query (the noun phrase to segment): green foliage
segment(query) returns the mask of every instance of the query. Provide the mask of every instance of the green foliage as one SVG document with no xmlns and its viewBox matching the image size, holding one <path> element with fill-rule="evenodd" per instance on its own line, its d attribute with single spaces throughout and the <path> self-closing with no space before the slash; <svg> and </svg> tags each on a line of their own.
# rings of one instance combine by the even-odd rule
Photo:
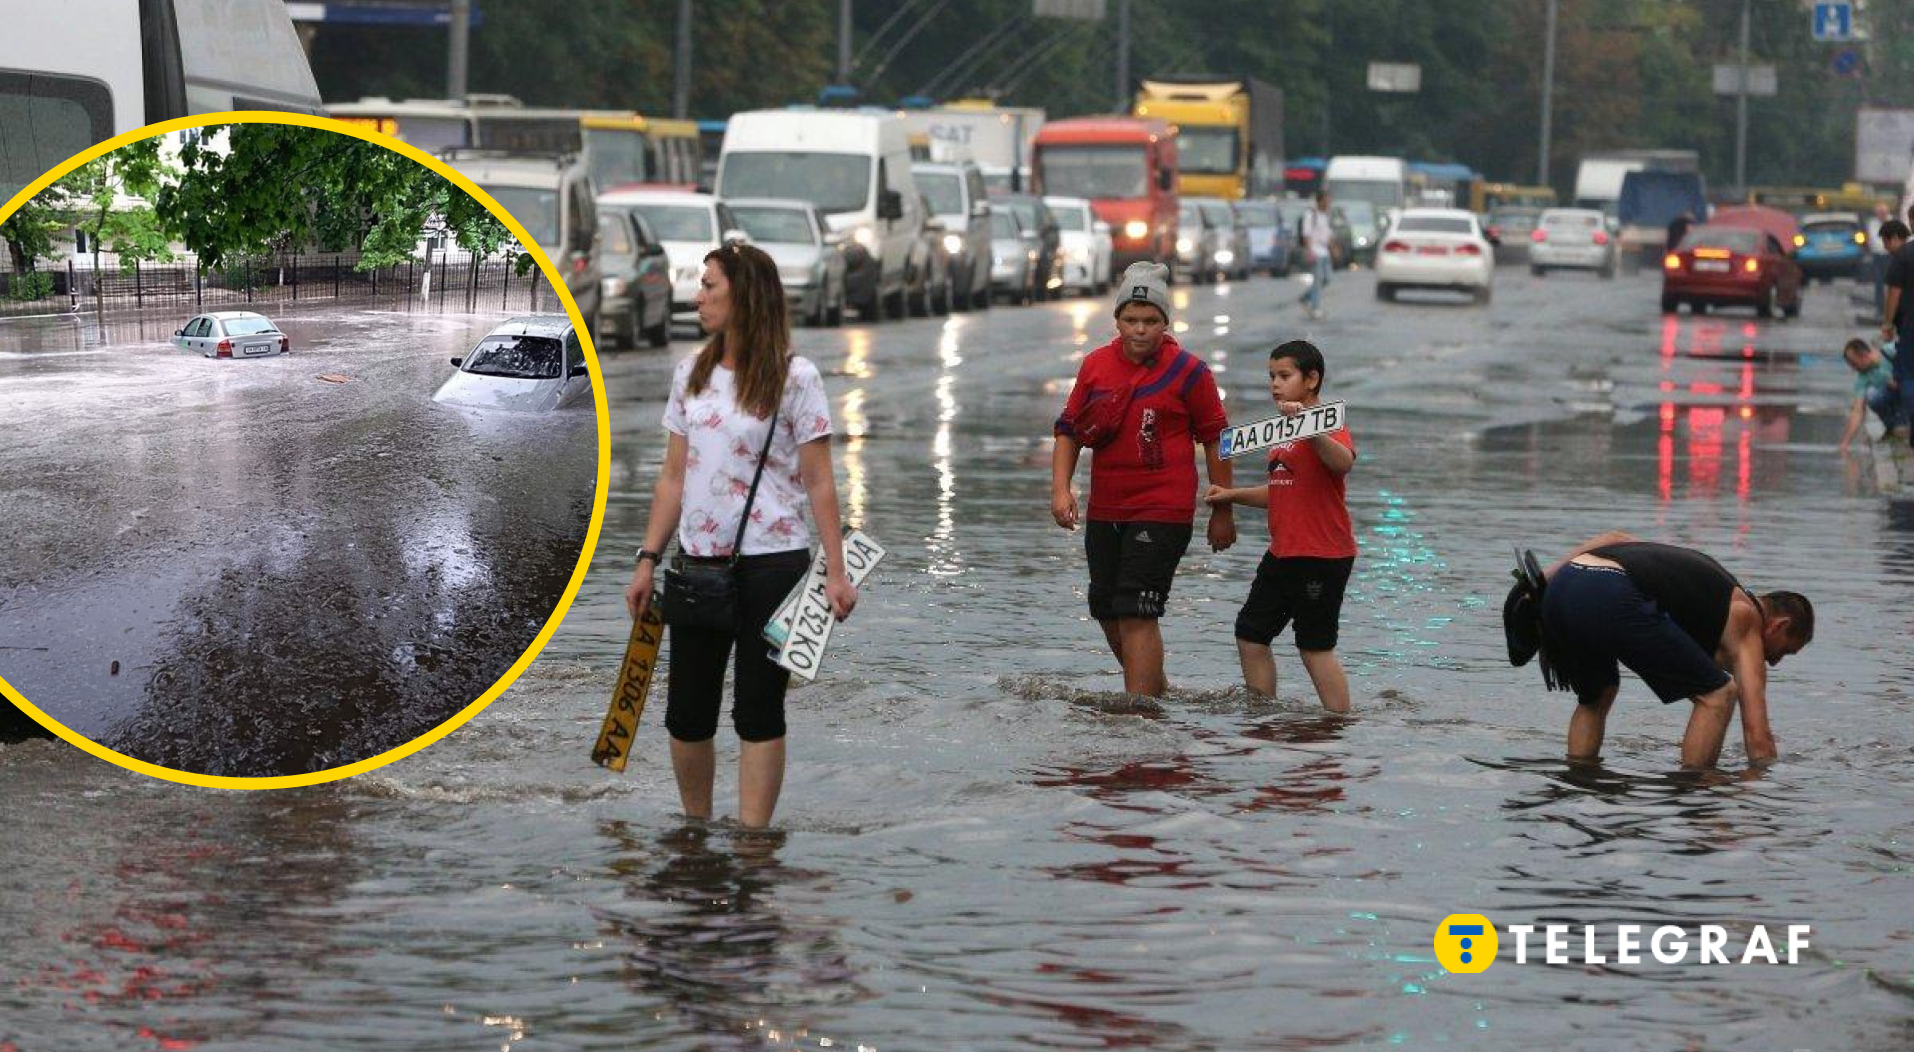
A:
<svg viewBox="0 0 1914 1052">
<path fill-rule="evenodd" d="M 103 249 L 117 253 L 122 269 L 130 274 L 141 262 L 168 261 L 174 258 L 163 225 L 151 204 L 172 171 L 159 154 L 160 139 L 155 136 L 96 157 L 61 177 L 56 183 L 73 226 L 92 241 L 96 259 Z"/>
<path fill-rule="evenodd" d="M 51 274 L 40 271 L 30 271 L 22 273 L 14 273 L 9 280 L 9 298 L 19 301 L 34 301 L 46 298 L 52 294 L 54 287 L 54 280 Z"/>
<path fill-rule="evenodd" d="M 493 254 L 511 241 L 510 231 L 477 201 L 426 167 L 394 151 L 351 136 L 293 125 L 246 124 L 210 126 L 183 144 L 178 182 L 159 190 L 159 206 L 170 230 L 210 268 L 220 268 L 231 258 L 312 247 L 325 251 L 357 250 L 362 271 L 406 261 L 422 237 L 446 233 L 465 249 L 480 254 Z"/>
<path fill-rule="evenodd" d="M 0 239 L 6 242 L 13 270 L 19 272 L 34 270 L 39 261 L 54 258 L 54 245 L 62 236 L 68 224 L 65 196 L 57 187 L 51 187 L 27 201 L 0 225 Z"/>
</svg>

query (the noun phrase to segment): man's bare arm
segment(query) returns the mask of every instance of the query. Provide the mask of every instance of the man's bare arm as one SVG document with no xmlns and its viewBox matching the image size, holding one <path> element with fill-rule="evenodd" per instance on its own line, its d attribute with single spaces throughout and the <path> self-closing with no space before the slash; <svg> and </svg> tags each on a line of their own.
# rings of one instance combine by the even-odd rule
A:
<svg viewBox="0 0 1914 1052">
<path fill-rule="evenodd" d="M 1761 633 L 1762 618 L 1759 610 L 1738 593 L 1731 607 L 1728 625 L 1724 634 L 1724 644 L 1730 655 L 1743 728 L 1745 748 L 1750 765 L 1759 766 L 1774 762 L 1778 753 L 1768 718 L 1765 689 L 1767 668 Z"/>
</svg>

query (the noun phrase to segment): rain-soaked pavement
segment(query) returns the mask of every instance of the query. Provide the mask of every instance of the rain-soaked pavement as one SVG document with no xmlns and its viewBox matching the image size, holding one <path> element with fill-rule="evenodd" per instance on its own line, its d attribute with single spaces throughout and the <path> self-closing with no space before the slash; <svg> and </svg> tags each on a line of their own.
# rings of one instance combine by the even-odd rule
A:
<svg viewBox="0 0 1914 1052">
<path fill-rule="evenodd" d="M 275 316 L 294 343 L 291 355 L 227 362 L 180 354 L 166 342 L 184 315 L 115 319 L 102 334 L 89 319 L 65 318 L 0 324 L 0 498 L 8 510 L 0 575 L 0 677 L 64 725 L 128 755 L 180 770 L 222 775 L 296 774 L 356 761 L 408 742 L 471 703 L 507 670 L 549 620 L 575 570 L 590 521 L 596 450 L 595 421 L 587 406 L 544 416 L 459 410 L 430 400 L 450 363 L 505 317 L 330 310 Z"/>
<path fill-rule="evenodd" d="M 1836 352 L 1855 326 L 1843 288 L 1814 287 L 1799 322 L 1658 316 L 1653 278 L 1531 277 L 1506 267 L 1488 308 L 1437 298 L 1378 305 L 1366 273 L 1338 278 L 1326 323 L 1303 322 L 1289 282 L 1178 291 L 1186 344 L 1211 358 L 1239 419 L 1266 412 L 1261 363 L 1274 340 L 1305 333 L 1324 346 L 1363 454 L 1348 489 L 1362 550 L 1343 615 L 1356 718 L 1324 717 L 1285 648 L 1281 701 L 1255 702 L 1238 692 L 1230 627 L 1265 535 L 1248 515 L 1235 550 L 1186 558 L 1166 625 L 1174 694 L 1156 717 L 1101 712 L 1120 681 L 1083 609 L 1080 541 L 1048 524 L 1046 433 L 1082 351 L 1104 337 L 1108 307 L 1088 301 L 798 336 L 826 373 L 843 437 L 836 452 L 847 515 L 892 550 L 816 684 L 792 693 L 791 767 L 775 835 L 680 821 L 655 699 L 629 772 L 613 777 L 587 762 L 628 627 L 619 604 L 661 449 L 659 418 L 673 354 L 621 353 L 607 363 L 615 442 L 607 527 L 578 601 L 542 658 L 494 706 L 433 748 L 343 784 L 254 795 L 194 791 L 136 778 L 51 742 L 0 749 L 0 809 L 33 819 L 8 826 L 0 1024 L 21 1048 L 104 1049 L 1064 1049 L 1902 1049 L 1914 1044 L 1914 769 L 1908 743 L 1914 503 L 1877 494 L 1870 463 L 1834 453 L 1851 381 Z M 1573 771 L 1560 758 L 1570 701 L 1505 663 L 1498 615 L 1513 542 L 1551 553 L 1607 527 L 1704 547 L 1757 588 L 1797 587 L 1817 602 L 1817 641 L 1774 674 L 1771 709 L 1784 761 L 1759 778 L 1675 775 L 1682 711 L 1626 686 L 1601 769 Z M 1516 965 L 1507 947 L 1490 973 L 1447 975 L 1431 953 L 1436 922 L 1459 911 L 1514 923 L 1684 924 L 1813 926 L 1796 966 Z M 735 793 L 728 731 L 721 746 L 720 801 Z"/>
</svg>

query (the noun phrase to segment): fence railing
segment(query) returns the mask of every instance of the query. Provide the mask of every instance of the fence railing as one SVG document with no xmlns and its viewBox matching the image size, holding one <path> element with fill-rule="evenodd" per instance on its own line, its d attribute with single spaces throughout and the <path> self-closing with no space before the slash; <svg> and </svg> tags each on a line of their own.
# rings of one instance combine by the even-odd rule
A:
<svg viewBox="0 0 1914 1052">
<path fill-rule="evenodd" d="M 429 267 L 423 259 L 366 271 L 356 270 L 354 257 L 345 254 L 301 255 L 246 259 L 217 270 L 203 270 L 195 259 L 163 264 L 142 263 L 126 271 L 117 266 L 94 269 L 71 258 L 61 267 L 25 272 L 0 271 L 0 317 L 102 310 L 112 312 L 170 308 L 193 313 L 205 310 L 279 307 L 331 301 L 378 309 L 470 313 L 496 311 L 555 311 L 563 308 L 540 270 L 518 276 L 511 261 L 460 254 L 436 256 Z"/>
</svg>

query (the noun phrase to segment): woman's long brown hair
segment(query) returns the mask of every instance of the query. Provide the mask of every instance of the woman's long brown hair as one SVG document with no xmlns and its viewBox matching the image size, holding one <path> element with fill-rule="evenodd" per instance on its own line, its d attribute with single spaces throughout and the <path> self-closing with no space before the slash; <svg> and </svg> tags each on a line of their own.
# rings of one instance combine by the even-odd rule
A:
<svg viewBox="0 0 1914 1052">
<path fill-rule="evenodd" d="M 689 395 L 702 394 L 715 368 L 728 348 L 736 348 L 735 404 L 759 419 L 771 416 L 781 401 L 789 370 L 791 336 L 787 302 L 775 262 L 762 250 L 751 245 L 733 244 L 708 252 L 703 262 L 716 263 L 729 282 L 730 312 L 726 328 L 712 336 L 695 360 L 687 381 Z"/>
</svg>

